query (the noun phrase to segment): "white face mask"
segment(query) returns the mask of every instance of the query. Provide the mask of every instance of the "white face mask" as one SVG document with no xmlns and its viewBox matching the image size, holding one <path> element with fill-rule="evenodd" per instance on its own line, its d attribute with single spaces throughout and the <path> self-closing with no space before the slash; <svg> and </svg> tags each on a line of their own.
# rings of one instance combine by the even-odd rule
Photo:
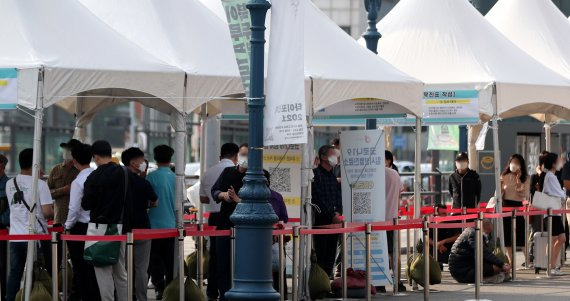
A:
<svg viewBox="0 0 570 301">
<path fill-rule="evenodd" d="M 248 168 L 248 157 L 246 156 L 239 155 L 238 158 L 238 166 L 239 166 L 246 169 Z"/>
<path fill-rule="evenodd" d="M 147 167 L 147 163 L 144 161 L 140 163 L 138 167 L 138 169 L 141 173 L 146 171 Z"/>
<path fill-rule="evenodd" d="M 64 161 L 69 161 L 73 159 L 71 153 L 71 151 L 66 149 L 63 152 L 63 157 Z"/>
<path fill-rule="evenodd" d="M 328 161 L 331 166 L 334 167 L 338 164 L 338 157 L 334 156 L 330 156 L 329 158 L 328 156 Z"/>
<path fill-rule="evenodd" d="M 459 170 L 463 170 L 467 169 L 468 165 L 468 163 L 463 161 L 459 162 L 456 162 L 456 168 Z"/>
<path fill-rule="evenodd" d="M 520 166 L 519 165 L 514 163 L 510 163 L 509 166 L 510 171 L 513 173 L 515 173 L 519 171 L 520 170 Z"/>
</svg>

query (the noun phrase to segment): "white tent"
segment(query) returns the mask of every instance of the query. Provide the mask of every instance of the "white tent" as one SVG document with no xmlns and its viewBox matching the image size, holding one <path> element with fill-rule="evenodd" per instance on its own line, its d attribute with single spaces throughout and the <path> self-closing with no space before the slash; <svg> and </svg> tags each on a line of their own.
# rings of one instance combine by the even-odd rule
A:
<svg viewBox="0 0 570 301">
<path fill-rule="evenodd" d="M 61 101 L 73 101 L 79 93 L 85 97 L 81 99 L 86 102 L 115 101 L 116 98 L 135 97 L 145 104 L 166 112 L 172 112 L 181 107 L 184 83 L 184 72 L 157 59 L 116 33 L 74 0 L 50 1 L 32 0 L 28 1 L 2 0 L 0 14 L 0 38 L 3 42 L 0 51 L 0 68 L 15 68 L 18 72 L 18 105 L 35 111 L 33 183 L 31 195 L 34 203 L 37 198 L 37 183 L 39 172 L 42 114 L 42 109 Z M 31 266 L 34 257 L 35 243 L 29 243 L 27 266 Z M 26 281 L 26 297 L 31 289 L 31 281 Z M 27 279 L 31 279 L 31 269 L 28 269 Z M 35 220 L 31 214 L 30 223 L 35 225 Z"/>
<path fill-rule="evenodd" d="M 501 0 L 486 14 L 486 19 L 512 42 L 544 65 L 569 79 L 570 79 L 570 41 L 566 38 L 570 33 L 570 23 L 558 8 L 551 1 L 531 0 L 523 1 Z M 542 114 L 531 115 L 545 123 L 545 133 L 547 137 L 546 149 L 550 151 L 550 124 L 563 119 L 570 119 L 570 102 L 567 101 L 565 107 L 558 107 Z"/>
</svg>

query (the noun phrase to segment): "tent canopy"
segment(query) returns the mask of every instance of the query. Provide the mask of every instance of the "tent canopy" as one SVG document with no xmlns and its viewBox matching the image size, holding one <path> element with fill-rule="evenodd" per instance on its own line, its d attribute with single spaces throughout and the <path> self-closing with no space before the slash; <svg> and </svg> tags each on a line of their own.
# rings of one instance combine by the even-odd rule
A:
<svg viewBox="0 0 570 301">
<path fill-rule="evenodd" d="M 500 0 L 491 10 L 485 18 L 512 42 L 544 65 L 560 74 L 570 80 L 570 42 L 567 38 L 570 34 L 570 23 L 552 1 L 534 0 L 519 1 L 515 0 Z M 546 122 L 551 122 L 558 118 L 570 119 L 570 96 L 564 106 L 558 106 L 554 112 L 549 111 L 551 116 L 543 114 L 533 115 Z"/>
<path fill-rule="evenodd" d="M 404 113 L 421 114 L 421 98 L 424 85 L 419 81 L 397 69 L 382 59 L 377 57 L 367 49 L 363 49 L 348 35 L 314 5 L 311 1 L 307 1 L 305 8 L 304 57 L 306 84 L 306 90 L 310 89 L 310 83 L 312 79 L 312 91 L 313 107 L 315 112 L 324 108 L 343 101 L 359 98 L 370 98 L 387 100 L 398 105 Z M 200 0 L 223 21 L 227 20 L 220 0 Z M 270 33 L 270 14 L 266 22 L 266 40 L 269 41 L 268 37 Z M 266 45 L 267 50 L 270 45 Z"/>
<path fill-rule="evenodd" d="M 77 94 L 90 91 L 106 99 L 112 99 L 112 93 L 117 93 L 125 97 L 159 97 L 166 101 L 154 98 L 144 100 L 145 104 L 167 112 L 179 107 L 183 90 L 184 75 L 182 71 L 159 60 L 119 35 L 93 15 L 75 0 L 50 1 L 32 0 L 27 1 L 9 0 L 0 0 L 3 6 L 0 12 L 0 27 L 7 29 L 0 31 L 0 38 L 3 42 L 0 51 L 0 68 L 19 68 L 18 87 L 18 101 L 20 105 L 30 108 L 43 108 L 63 100 L 74 101 Z M 37 103 L 38 72 L 44 68 L 43 103 Z M 87 102 L 97 98 L 85 98 Z"/>
<path fill-rule="evenodd" d="M 243 91 L 238 69 L 234 58 L 232 44 L 229 32 L 225 23 L 215 16 L 198 0 L 79 0 L 82 4 L 120 34 L 158 58 L 185 71 L 188 77 L 183 111 L 189 112 L 194 110 L 210 97 L 223 96 Z"/>
<path fill-rule="evenodd" d="M 493 114 L 492 98 L 494 85 L 496 89 L 497 109 L 499 115 L 503 117 L 526 115 L 533 113 L 552 113 L 567 104 L 570 93 L 570 81 L 542 65 L 513 44 L 484 19 L 478 11 L 466 0 L 403 0 L 398 3 L 390 13 L 379 22 L 379 30 L 383 35 L 379 43 L 379 55 L 405 72 L 420 79 L 426 83 L 427 88 L 435 87 L 476 89 L 480 91 L 480 113 L 485 119 Z"/>
</svg>

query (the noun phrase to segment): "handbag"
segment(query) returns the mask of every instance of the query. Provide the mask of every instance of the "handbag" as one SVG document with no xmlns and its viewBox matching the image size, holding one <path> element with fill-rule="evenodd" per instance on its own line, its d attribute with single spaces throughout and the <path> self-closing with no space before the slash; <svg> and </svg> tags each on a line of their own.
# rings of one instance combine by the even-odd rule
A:
<svg viewBox="0 0 570 301">
<path fill-rule="evenodd" d="M 558 210 L 562 208 L 562 199 L 558 197 L 548 195 L 548 194 L 539 191 L 535 191 L 534 195 L 532 199 L 532 206 L 539 209 L 545 210 L 550 208 L 554 210 Z"/>
<path fill-rule="evenodd" d="M 87 241 L 85 244 L 84 253 L 83 257 L 86 262 L 96 267 L 101 267 L 113 265 L 119 261 L 121 245 L 122 242 L 118 241 Z M 91 223 L 88 224 L 87 235 L 96 236 L 103 236 L 120 235 L 122 232 L 122 224 L 107 224 Z M 123 216 L 127 200 L 128 180 L 128 172 L 126 168 L 123 168 L 125 176 L 125 184 L 121 217 Z"/>
</svg>

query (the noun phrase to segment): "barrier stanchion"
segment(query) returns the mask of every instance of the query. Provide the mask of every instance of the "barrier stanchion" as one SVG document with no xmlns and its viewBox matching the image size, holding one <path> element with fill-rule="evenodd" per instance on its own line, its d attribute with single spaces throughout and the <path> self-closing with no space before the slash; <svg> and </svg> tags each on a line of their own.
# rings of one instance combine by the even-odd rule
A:
<svg viewBox="0 0 570 301">
<path fill-rule="evenodd" d="M 516 281 L 516 250 L 517 246 L 516 231 L 516 221 L 517 217 L 516 215 L 517 211 L 515 208 L 512 212 L 511 227 L 512 244 L 511 242 L 512 249 L 512 253 L 511 254 L 512 260 L 511 264 L 512 268 L 512 281 Z"/>
<path fill-rule="evenodd" d="M 552 251 L 552 208 L 548 208 L 547 213 L 547 241 L 547 271 L 547 277 L 551 277 L 551 273 L 552 265 L 551 267 Z"/>
<path fill-rule="evenodd" d="M 367 223 L 366 225 L 365 232 L 365 245 L 366 251 L 365 249 L 366 257 L 365 255 L 366 275 L 366 300 L 369 301 L 371 300 L 371 288 L 370 290 L 371 282 L 371 238 L 372 228 L 371 224 Z"/>
<path fill-rule="evenodd" d="M 284 301 L 287 293 L 285 290 L 285 281 L 284 277 L 285 271 L 285 264 L 284 243 L 284 238 L 283 234 L 278 236 L 279 240 L 279 285 L 280 301 Z"/>
<path fill-rule="evenodd" d="M 566 258 L 566 248 L 564 244 L 560 250 L 560 258 L 561 266 L 562 268 L 565 264 Z M 567 217 L 565 212 L 561 214 L 562 219 L 562 223 L 563 227 L 566 227 L 566 219 Z M 562 208 L 565 210 L 567 209 L 566 206 L 566 199 L 565 201 L 564 199 Z"/>
<path fill-rule="evenodd" d="M 481 280 L 482 272 L 482 265 L 481 267 L 482 256 L 482 213 L 479 213 L 479 217 L 476 221 L 475 232 L 476 230 L 476 239 L 475 262 L 475 300 L 480 300 L 480 289 L 482 278 Z"/>
<path fill-rule="evenodd" d="M 433 256 L 434 258 L 438 258 L 438 231 L 437 227 L 432 229 L 433 233 L 433 240 L 432 238 L 433 246 Z M 437 215 L 438 210 L 437 206 L 434 206 L 434 212 L 433 216 L 436 217 Z"/>
<path fill-rule="evenodd" d="M 52 263 L 52 269 L 51 274 L 52 280 L 52 300 L 55 301 L 59 301 L 58 274 L 58 268 L 59 270 L 58 261 L 58 233 L 56 232 L 52 232 L 51 235 L 51 241 Z M 65 283 L 65 278 L 63 280 Z"/>
<path fill-rule="evenodd" d="M 69 291 L 67 280 L 67 272 L 68 274 L 67 266 L 68 268 L 67 261 L 68 261 L 67 254 L 67 241 L 63 240 L 62 241 L 62 279 L 64 279 L 63 283 L 62 284 L 62 301 L 67 301 L 68 289 Z"/>
<path fill-rule="evenodd" d="M 399 293 L 400 271 L 400 230 L 396 229 L 393 236 L 394 241 L 393 242 L 393 295 L 397 296 L 404 295 Z M 399 223 L 398 217 L 392 219 L 394 224 L 396 227 Z"/>
<path fill-rule="evenodd" d="M 342 286 L 342 298 L 345 299 L 347 298 L 347 261 L 348 263 L 347 256 L 347 233 L 343 233 L 341 234 L 342 238 L 341 246 L 342 256 L 341 268 Z M 342 221 L 342 227 L 346 229 L 346 221 Z"/>
<path fill-rule="evenodd" d="M 127 241 L 126 243 L 127 253 L 127 299 L 128 301 L 132 301 L 133 297 L 133 279 L 134 271 L 133 264 L 134 266 L 133 255 L 134 241 L 132 232 L 128 232 L 127 235 Z"/>
<path fill-rule="evenodd" d="M 230 258 L 230 270 L 231 274 L 230 276 L 232 287 L 233 287 L 234 278 L 235 266 L 235 229 L 233 226 L 230 230 L 230 253 L 231 251 Z"/>
<path fill-rule="evenodd" d="M 406 262 L 409 262 L 411 250 L 410 248 L 411 242 L 411 234 L 410 229 L 406 229 Z M 409 209 L 407 203 L 405 207 L 406 208 L 406 212 L 409 212 Z M 409 220 L 410 218 L 409 214 L 408 216 L 407 214 L 406 220 Z"/>
<path fill-rule="evenodd" d="M 298 287 L 299 255 L 299 227 L 294 225 L 293 230 L 293 250 L 292 283 L 292 301 L 298 301 L 298 291 L 297 293 Z"/>
<path fill-rule="evenodd" d="M 203 290 L 203 277 L 204 273 L 203 268 L 203 255 L 204 237 L 200 235 L 200 236 L 197 237 L 197 272 L 196 278 L 198 287 Z M 198 231 L 203 231 L 203 224 L 198 224 Z M 179 255 L 183 257 L 183 254 Z"/>
<path fill-rule="evenodd" d="M 185 300 L 184 279 L 185 281 L 184 265 L 185 267 L 184 256 L 184 240 L 185 236 L 184 229 L 180 228 L 179 230 L 178 228 L 178 245 L 179 259 L 178 272 L 179 278 L 178 276 L 179 286 L 179 300 Z"/>
<path fill-rule="evenodd" d="M 530 262 L 529 257 L 530 259 L 530 254 L 529 245 L 528 243 L 530 234 L 529 231 L 529 215 L 524 215 L 524 221 L 525 227 L 524 231 L 525 235 L 524 247 L 525 251 L 525 269 L 529 269 Z M 529 204 L 526 204 L 525 208 L 525 212 L 529 212 Z"/>
<path fill-rule="evenodd" d="M 423 235 L 424 247 L 423 251 L 424 261 L 424 297 L 424 301 L 429 301 L 430 280 L 429 273 L 429 256 L 430 258 L 429 249 L 429 216 L 425 216 L 423 223 Z"/>
</svg>

